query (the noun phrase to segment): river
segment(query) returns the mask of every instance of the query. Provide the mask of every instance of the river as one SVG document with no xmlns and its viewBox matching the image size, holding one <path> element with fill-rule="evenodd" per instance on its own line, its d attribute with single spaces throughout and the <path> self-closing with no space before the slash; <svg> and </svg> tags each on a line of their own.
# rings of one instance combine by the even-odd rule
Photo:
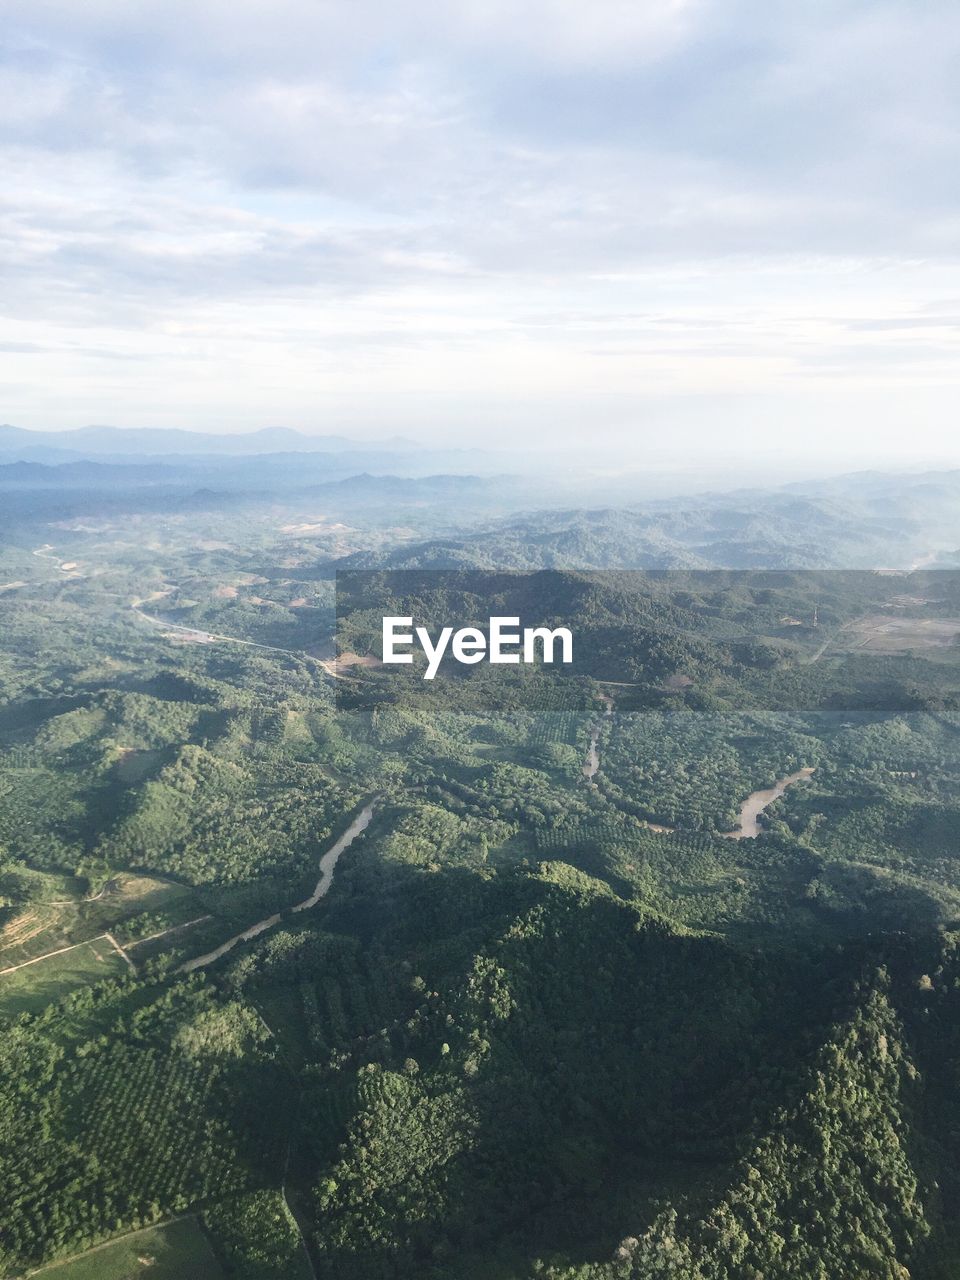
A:
<svg viewBox="0 0 960 1280">
<path fill-rule="evenodd" d="M 593 730 L 587 755 L 583 767 L 583 775 L 588 781 L 592 781 L 599 769 L 600 762 L 598 746 L 600 731 L 599 724 Z"/>
<path fill-rule="evenodd" d="M 584 776 L 592 785 L 596 785 L 593 780 L 600 767 L 600 759 L 598 745 L 602 727 L 602 722 L 593 727 L 588 752 L 582 770 Z M 605 717 L 613 717 L 614 699 L 608 695 L 600 695 L 600 699 L 605 705 Z"/>
<path fill-rule="evenodd" d="M 319 866 L 320 874 L 313 893 L 306 899 L 292 908 L 292 912 L 301 912 L 312 908 L 330 890 L 335 866 L 343 852 L 369 825 L 375 809 L 375 802 L 371 801 L 361 811 L 346 830 L 330 849 L 321 857 Z"/>
<path fill-rule="evenodd" d="M 760 833 L 759 816 L 768 806 L 783 795 L 788 787 L 811 776 L 815 770 L 810 767 L 805 767 L 778 780 L 773 787 L 751 793 L 741 805 L 739 826 L 734 831 L 722 833 L 723 837 L 733 839 L 756 838 Z"/>
<path fill-rule="evenodd" d="M 752 792 L 741 804 L 739 826 L 733 831 L 722 833 L 723 838 L 738 839 L 752 839 L 757 837 L 761 831 L 759 816 L 769 805 L 782 796 L 788 787 L 811 776 L 815 770 L 810 767 L 805 767 L 778 780 L 773 787 Z M 591 786 L 596 786 L 595 777 L 600 768 L 599 740 L 602 730 L 602 721 L 593 727 L 588 751 L 582 769 L 583 775 Z M 644 821 L 643 826 L 657 833 L 672 834 L 676 828 Z M 612 717 L 614 704 L 611 697 L 604 695 L 605 716 Z"/>
<path fill-rule="evenodd" d="M 334 844 L 322 855 L 319 865 L 320 874 L 312 894 L 305 900 L 292 907 L 292 912 L 300 912 L 313 908 L 329 891 L 332 884 L 335 867 L 341 855 L 368 826 L 375 810 L 376 801 L 370 801 L 360 812 Z M 252 925 L 227 940 L 211 952 L 192 959 L 180 966 L 180 972 L 188 973 L 211 964 L 223 956 L 239 943 L 252 939 L 280 922 L 282 914 L 276 913 Z"/>
<path fill-rule="evenodd" d="M 293 914 L 313 908 L 330 890 L 336 865 L 342 854 L 368 826 L 375 811 L 376 801 L 369 801 L 334 844 L 322 855 L 319 865 L 319 877 L 311 895 L 290 909 Z M 815 769 L 806 767 L 777 781 L 773 787 L 751 793 L 741 805 L 739 827 L 734 831 L 723 833 L 724 838 L 734 839 L 755 838 L 760 834 L 759 815 L 774 801 L 784 794 L 788 787 L 811 776 Z M 282 917 L 280 913 L 274 913 L 228 939 L 214 950 L 184 963 L 179 970 L 186 973 L 211 965 L 241 942 L 248 941 L 279 923 Z M 582 772 L 591 785 L 600 765 L 598 744 L 602 726 L 598 723 L 593 730 L 588 754 Z M 673 828 L 644 823 L 649 829 L 664 833 L 671 833 Z M 613 715 L 613 700 L 605 697 L 606 717 Z"/>
</svg>

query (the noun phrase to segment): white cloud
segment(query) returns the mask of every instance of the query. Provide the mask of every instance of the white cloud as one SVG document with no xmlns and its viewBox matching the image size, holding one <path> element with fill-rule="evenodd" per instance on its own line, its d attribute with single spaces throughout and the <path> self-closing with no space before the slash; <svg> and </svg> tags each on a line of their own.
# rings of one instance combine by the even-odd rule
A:
<svg viewBox="0 0 960 1280">
<path fill-rule="evenodd" d="M 34 426 L 102 420 L 223 426 L 271 421 L 377 430 L 499 428 L 512 412 L 537 431 L 590 419 L 592 431 L 620 431 L 671 400 L 715 405 L 719 423 L 747 399 L 818 404 L 840 434 L 861 432 L 880 395 L 899 404 L 922 400 L 929 438 L 945 438 L 955 389 L 956 326 L 929 324 L 931 309 L 958 296 L 955 141 L 960 113 L 954 82 L 960 47 L 960 13 L 951 0 L 845 0 L 830 4 L 716 0 L 576 0 L 320 3 L 315 0 L 84 0 L 6 0 L 0 86 L 7 107 L 0 125 L 1 417 Z"/>
</svg>

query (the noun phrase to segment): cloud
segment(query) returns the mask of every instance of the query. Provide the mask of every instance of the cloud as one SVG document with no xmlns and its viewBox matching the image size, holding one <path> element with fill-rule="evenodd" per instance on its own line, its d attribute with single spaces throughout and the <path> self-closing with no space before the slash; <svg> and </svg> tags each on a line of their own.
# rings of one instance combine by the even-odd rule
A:
<svg viewBox="0 0 960 1280">
<path fill-rule="evenodd" d="M 956 331 L 929 311 L 957 296 L 958 171 L 953 155 L 960 113 L 954 82 L 960 50 L 960 14 L 952 0 L 851 0 L 803 5 L 777 0 L 534 0 L 521 6 L 497 0 L 323 2 L 240 0 L 7 0 L 0 60 L 0 159 L 6 176 L 0 195 L 0 338 L 10 359 L 46 360 L 44 375 L 70 391 L 31 396 L 26 364 L 10 382 L 18 396 L 0 414 L 39 424 L 46 413 L 141 420 L 158 398 L 137 363 L 154 366 L 168 413 L 214 418 L 264 412 L 279 393 L 286 413 L 307 426 L 318 402 L 386 429 L 399 401 L 463 392 L 467 418 L 478 388 L 503 387 L 502 400 L 548 431 L 560 398 L 587 405 L 601 387 L 635 400 L 690 391 L 708 397 L 793 395 L 801 378 L 825 388 L 876 379 L 945 383 Z"/>
</svg>

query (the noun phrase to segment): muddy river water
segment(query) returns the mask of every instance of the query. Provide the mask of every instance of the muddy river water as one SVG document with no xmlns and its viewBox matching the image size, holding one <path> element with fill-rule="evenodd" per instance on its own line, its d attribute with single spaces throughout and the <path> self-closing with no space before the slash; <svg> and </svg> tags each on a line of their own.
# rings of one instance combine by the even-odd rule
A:
<svg viewBox="0 0 960 1280">
<path fill-rule="evenodd" d="M 376 802 L 371 800 L 360 812 L 334 844 L 322 855 L 319 865 L 319 877 L 313 892 L 307 899 L 292 907 L 292 912 L 301 912 L 316 906 L 320 899 L 328 893 L 332 884 L 335 867 L 341 855 L 368 826 L 374 813 Z M 181 966 L 181 972 L 190 972 L 209 965 L 231 950 L 238 943 L 252 939 L 280 922 L 282 914 L 276 913 L 257 922 L 241 932 L 228 939 L 214 950 L 188 961 Z"/>
<path fill-rule="evenodd" d="M 725 838 L 741 839 L 746 838 L 756 838 L 760 833 L 759 816 L 768 806 L 783 795 L 788 787 L 811 776 L 814 772 L 814 768 L 806 767 L 778 780 L 773 787 L 751 793 L 741 805 L 739 825 L 734 831 L 722 833 Z"/>
<path fill-rule="evenodd" d="M 752 839 L 757 837 L 762 829 L 758 820 L 765 809 L 784 794 L 787 788 L 810 777 L 815 770 L 811 767 L 805 767 L 793 773 L 780 778 L 772 787 L 755 791 L 746 797 L 741 806 L 738 827 L 731 831 L 722 833 L 724 838 L 737 839 Z M 594 779 L 600 768 L 599 740 L 603 724 L 598 723 L 592 730 L 588 751 L 582 769 L 583 775 L 591 785 L 596 785 Z M 663 833 L 671 833 L 674 828 L 651 823 L 643 823 L 648 829 Z M 606 705 L 605 715 L 609 717 L 613 715 L 613 703 L 611 698 L 604 698 Z"/>
</svg>

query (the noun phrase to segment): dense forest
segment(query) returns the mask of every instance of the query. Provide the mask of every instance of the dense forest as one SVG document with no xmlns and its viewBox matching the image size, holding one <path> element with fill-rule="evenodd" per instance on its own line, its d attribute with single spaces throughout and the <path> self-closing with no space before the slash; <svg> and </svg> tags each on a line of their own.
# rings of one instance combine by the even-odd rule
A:
<svg viewBox="0 0 960 1280">
<path fill-rule="evenodd" d="M 570 517 L 568 568 L 546 572 L 547 552 L 480 573 L 494 539 L 457 534 L 470 553 L 432 569 L 428 543 L 371 518 L 348 530 L 301 507 L 230 516 L 215 502 L 208 512 L 105 509 L 51 523 L 45 507 L 7 517 L 0 581 L 0 1269 L 11 1277 L 152 1225 L 190 1220 L 226 1278 L 351 1280 L 791 1280 L 802 1277 L 949 1280 L 960 1259 L 960 868 L 960 583 L 953 572 L 606 570 Z M 426 625 L 480 625 L 495 612 L 574 629 L 579 649 L 572 669 L 468 667 L 432 682 L 379 666 L 379 618 L 387 612 L 412 613 Z M 680 538 L 677 513 L 645 524 L 646 537 Z M 557 513 L 526 519 L 551 547 Z"/>
</svg>

